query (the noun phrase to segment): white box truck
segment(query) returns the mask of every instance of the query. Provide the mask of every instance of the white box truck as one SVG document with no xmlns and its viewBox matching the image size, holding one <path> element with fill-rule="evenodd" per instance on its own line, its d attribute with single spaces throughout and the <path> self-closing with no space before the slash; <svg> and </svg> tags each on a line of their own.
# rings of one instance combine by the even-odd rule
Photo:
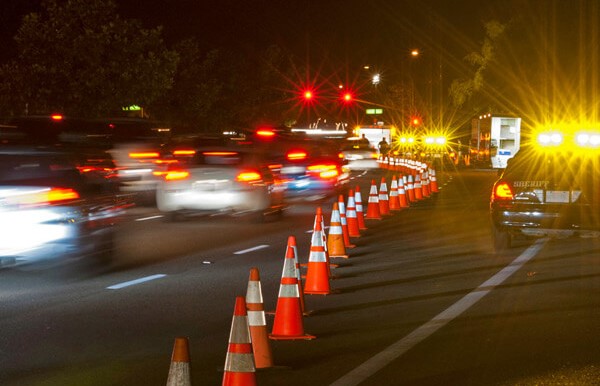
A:
<svg viewBox="0 0 600 386">
<path fill-rule="evenodd" d="M 512 158 L 518 151 L 520 147 L 521 127 L 521 118 L 515 117 L 492 116 L 491 113 L 472 119 L 472 133 L 470 147 L 470 164 L 474 166 L 486 166 L 499 169 L 506 167 L 508 159 Z"/>
</svg>

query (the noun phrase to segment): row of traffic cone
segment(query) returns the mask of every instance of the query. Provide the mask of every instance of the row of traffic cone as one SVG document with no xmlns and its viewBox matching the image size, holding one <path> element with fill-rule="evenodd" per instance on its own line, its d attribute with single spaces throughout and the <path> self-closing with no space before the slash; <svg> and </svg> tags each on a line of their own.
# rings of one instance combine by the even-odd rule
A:
<svg viewBox="0 0 600 386">
<path fill-rule="evenodd" d="M 333 205 L 329 230 L 329 234 L 325 236 L 323 214 L 321 207 L 317 208 L 312 235 L 305 282 L 303 287 L 295 236 L 289 236 L 287 244 L 272 332 L 268 334 L 258 268 L 251 268 L 246 297 L 237 296 L 235 305 L 223 377 L 223 386 L 256 385 L 255 369 L 274 367 L 274 363 L 269 340 L 311 340 L 317 338 L 304 331 L 303 316 L 308 314 L 305 308 L 304 295 L 327 295 L 332 293 L 330 282 L 332 276 L 330 258 L 349 258 L 346 248 L 353 248 L 350 238 L 361 237 L 360 231 L 367 229 L 364 219 L 378 220 L 394 211 L 408 207 L 411 202 L 422 199 L 428 195 L 419 185 L 420 194 L 416 192 L 410 174 L 406 180 L 406 190 L 404 176 L 392 178 L 391 189 L 388 197 L 386 180 L 382 177 L 379 193 L 374 180 L 371 181 L 367 213 L 363 213 L 362 200 L 359 187 L 348 192 L 347 208 L 342 194 Z M 175 342 L 166 386 L 191 386 L 189 363 L 189 343 L 186 337 L 178 337 Z M 409 193 L 413 189 L 413 196 Z"/>
<path fill-rule="evenodd" d="M 291 235 L 288 240 L 272 333 L 268 333 L 258 267 L 251 268 L 246 297 L 238 296 L 235 304 L 222 385 L 234 386 L 256 385 L 255 369 L 274 367 L 274 363 L 269 339 L 278 340 L 315 339 L 314 335 L 305 334 L 302 317 L 305 313 L 302 287 L 297 252 L 296 238 Z M 167 386 L 191 386 L 189 345 L 188 338 L 178 337 L 175 341 L 167 383 Z M 314 253 L 319 253 L 318 247 L 323 248 L 323 236 L 318 232 L 314 232 L 312 243 L 316 244 Z M 320 230 L 322 226 L 321 219 L 317 216 L 314 229 Z M 308 291 L 312 287 L 318 288 L 318 283 L 308 282 Z M 319 278 L 320 274 L 314 274 L 310 277 Z M 311 264 L 308 269 L 315 269 Z"/>
</svg>

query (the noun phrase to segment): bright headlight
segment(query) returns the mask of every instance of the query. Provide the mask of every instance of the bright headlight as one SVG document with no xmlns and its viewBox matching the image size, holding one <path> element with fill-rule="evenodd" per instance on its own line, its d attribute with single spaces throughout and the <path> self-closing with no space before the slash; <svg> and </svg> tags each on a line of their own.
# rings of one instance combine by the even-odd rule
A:
<svg viewBox="0 0 600 386">
<path fill-rule="evenodd" d="M 563 140 L 563 135 L 560 133 L 542 133 L 538 135 L 538 144 L 542 145 L 543 146 L 558 146 L 562 144 Z"/>
<path fill-rule="evenodd" d="M 576 141 L 577 145 L 584 147 L 599 147 L 600 145 L 600 134 L 594 133 L 581 132 L 576 135 Z"/>
</svg>

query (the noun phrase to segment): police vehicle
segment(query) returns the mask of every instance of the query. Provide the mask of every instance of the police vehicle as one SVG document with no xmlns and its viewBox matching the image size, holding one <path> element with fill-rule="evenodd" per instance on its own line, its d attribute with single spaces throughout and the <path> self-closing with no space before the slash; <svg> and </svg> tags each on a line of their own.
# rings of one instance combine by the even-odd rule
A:
<svg viewBox="0 0 600 386">
<path fill-rule="evenodd" d="M 554 131 L 537 134 L 535 143 L 524 147 L 511 159 L 492 189 L 490 208 L 494 247 L 497 252 L 501 252 L 512 246 L 516 237 L 600 237 L 600 132 L 571 131 L 571 134 Z"/>
</svg>

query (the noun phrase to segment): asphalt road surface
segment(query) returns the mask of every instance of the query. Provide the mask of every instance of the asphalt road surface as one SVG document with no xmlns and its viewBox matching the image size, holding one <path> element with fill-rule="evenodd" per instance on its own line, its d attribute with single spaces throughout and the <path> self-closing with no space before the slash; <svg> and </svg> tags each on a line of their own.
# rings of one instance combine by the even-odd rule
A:
<svg viewBox="0 0 600 386">
<path fill-rule="evenodd" d="M 352 239 L 356 247 L 348 250 L 349 259 L 336 259 L 330 295 L 306 295 L 306 307 L 312 314 L 303 318 L 304 330 L 318 338 L 308 341 L 271 341 L 275 367 L 256 371 L 258 385 L 517 385 L 600 384 L 600 243 L 598 239 L 526 240 L 500 256 L 492 252 L 487 202 L 496 172 L 481 170 L 459 170 L 438 174 L 441 193 L 381 220 L 369 220 L 361 238 Z M 117 261 L 109 268 L 96 272 L 75 272 L 67 267 L 0 270 L 0 385 L 17 385 L 165 385 L 174 341 L 179 335 L 189 338 L 193 385 L 221 384 L 235 299 L 246 294 L 250 267 L 259 268 L 265 310 L 275 309 L 288 235 L 297 236 L 300 262 L 307 262 L 316 207 L 321 205 L 328 225 L 333 200 L 321 202 L 293 203 L 282 220 L 258 224 L 242 219 L 200 218 L 174 223 L 165 222 L 153 208 L 135 208 L 120 229 Z M 355 178 L 351 185 L 360 185 L 366 210 L 370 180 L 392 175 L 388 172 L 378 171 Z M 267 314 L 268 328 L 272 327 L 273 317 Z"/>
</svg>

